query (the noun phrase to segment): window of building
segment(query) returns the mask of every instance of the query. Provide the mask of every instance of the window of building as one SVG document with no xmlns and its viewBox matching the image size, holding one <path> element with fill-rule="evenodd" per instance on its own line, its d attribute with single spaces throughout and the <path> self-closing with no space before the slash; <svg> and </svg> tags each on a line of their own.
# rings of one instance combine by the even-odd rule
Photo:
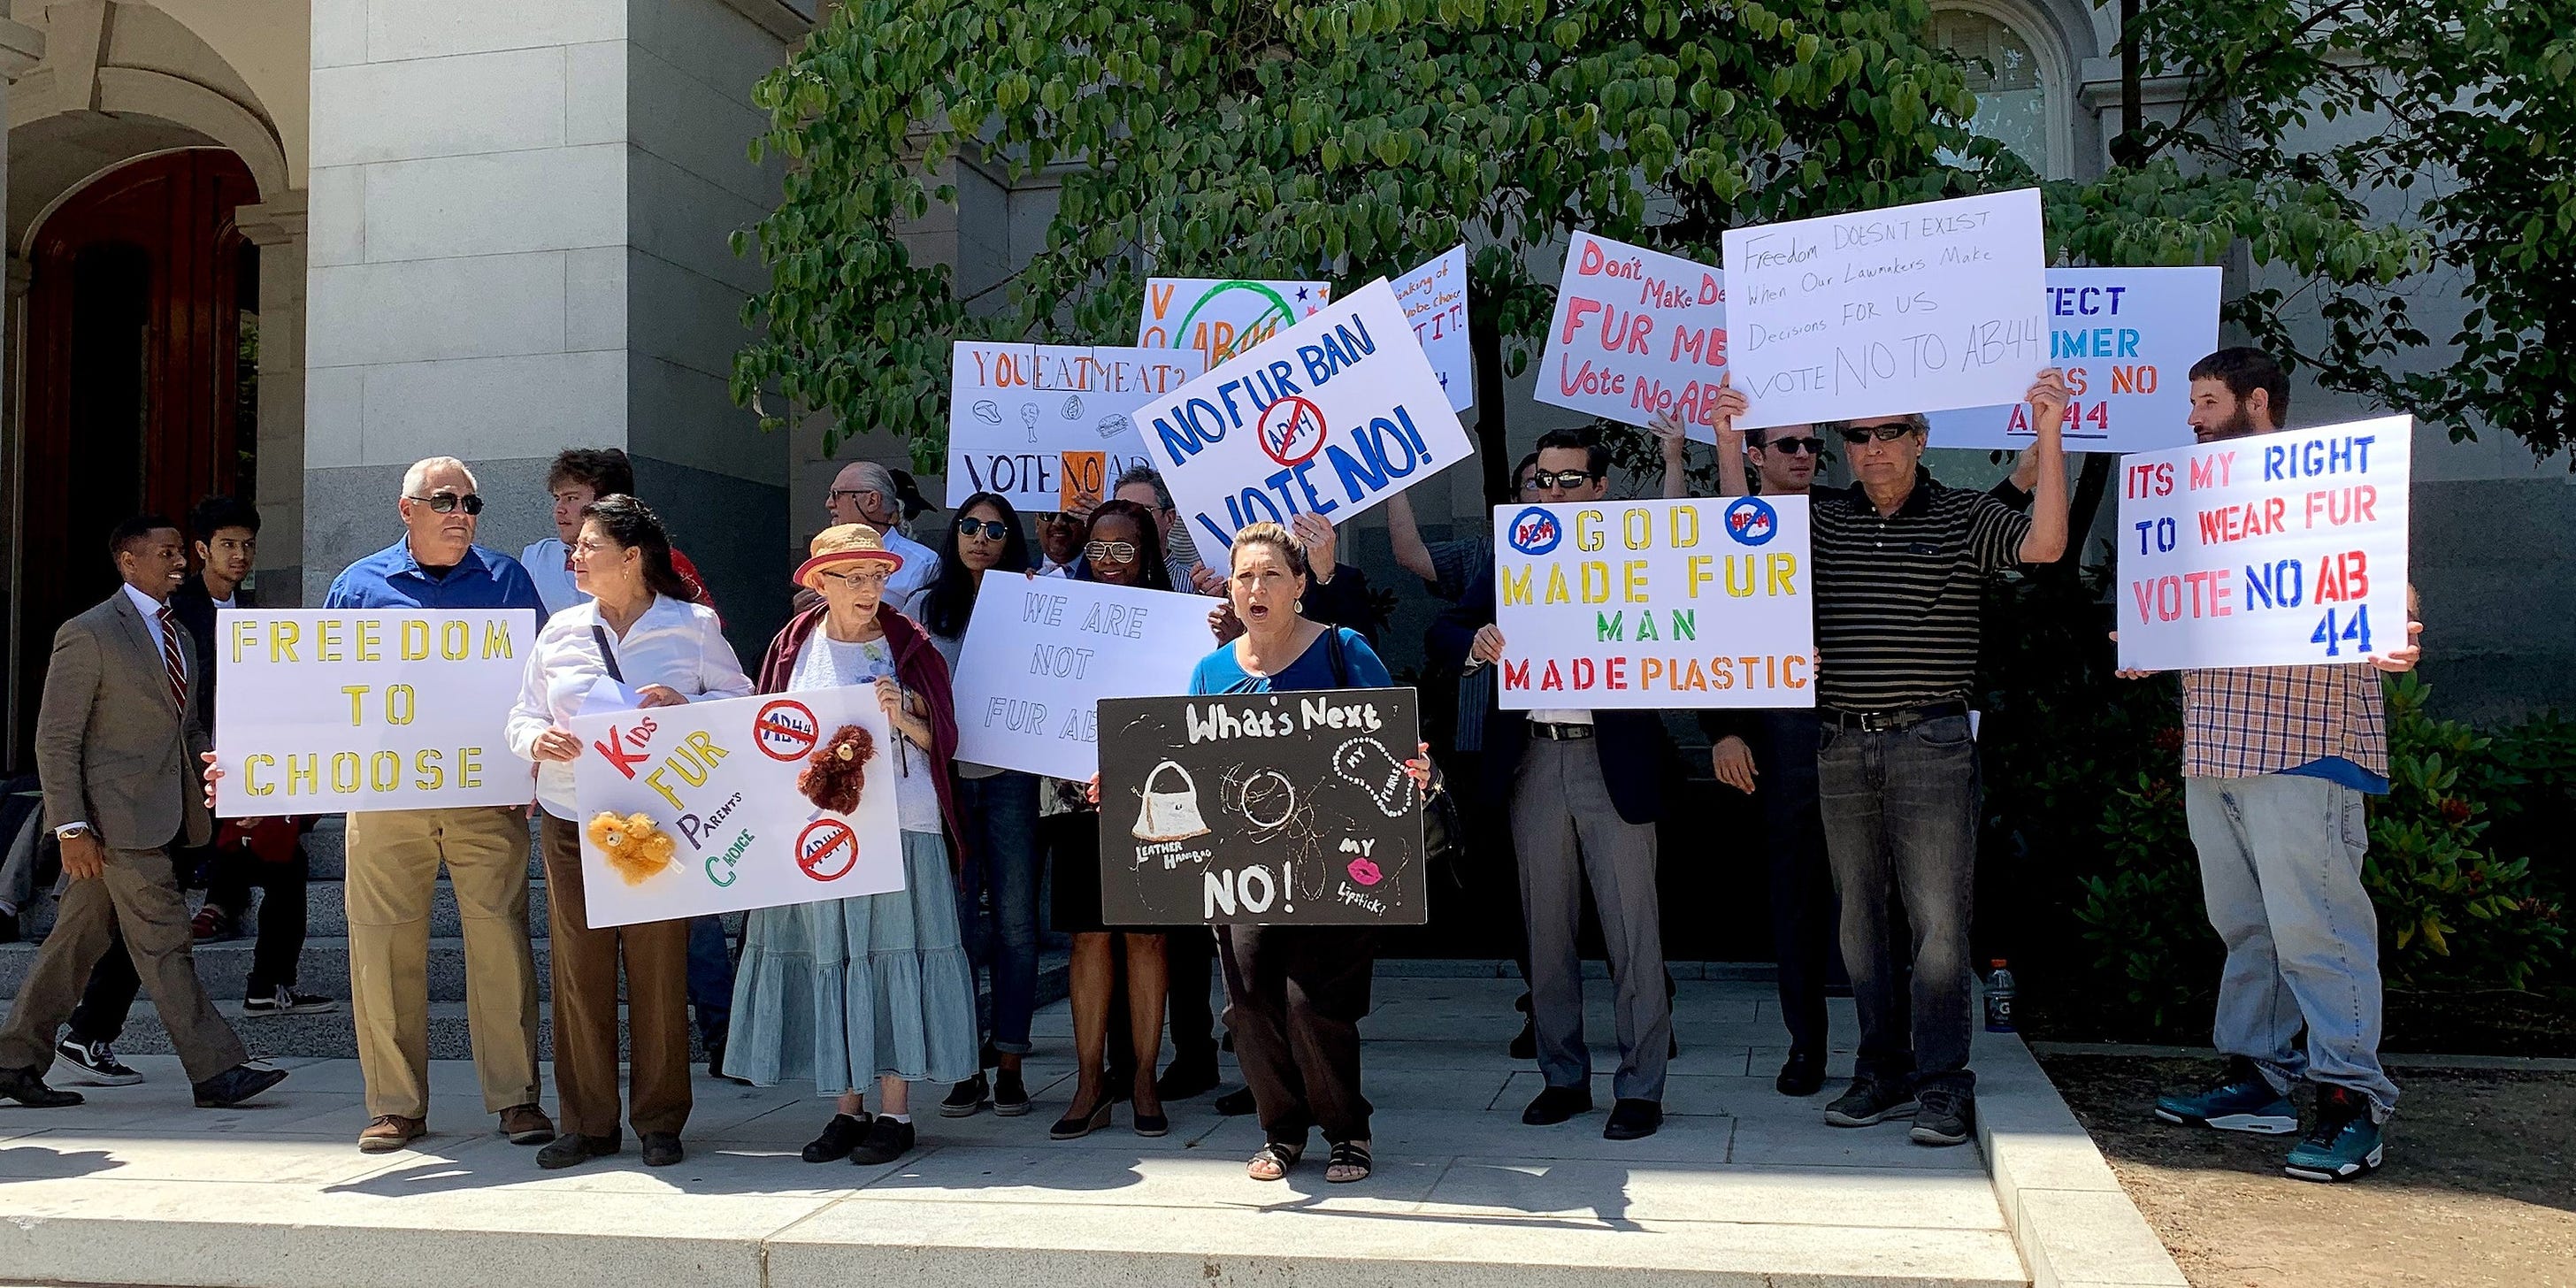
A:
<svg viewBox="0 0 2576 1288">
<path fill-rule="evenodd" d="M 2044 176 L 2058 174 L 2054 145 L 2058 131 L 2050 113 L 2066 106 L 2052 101 L 2049 70 L 2027 39 L 2004 19 L 1982 9 L 1946 8 L 1935 11 L 1931 19 L 1933 43 L 1965 59 L 1968 86 L 1977 97 L 1977 110 L 1969 125 L 1973 133 L 1997 140 Z"/>
</svg>

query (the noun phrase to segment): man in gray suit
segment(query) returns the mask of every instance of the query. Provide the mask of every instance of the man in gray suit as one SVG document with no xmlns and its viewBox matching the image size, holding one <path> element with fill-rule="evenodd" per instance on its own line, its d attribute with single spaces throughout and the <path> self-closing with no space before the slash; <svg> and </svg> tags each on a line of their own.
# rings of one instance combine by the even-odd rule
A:
<svg viewBox="0 0 2576 1288">
<path fill-rule="evenodd" d="M 91 969 L 109 946 L 112 926 L 121 925 L 134 964 L 181 1057 L 199 1107 L 230 1107 L 282 1081 L 285 1071 L 249 1065 L 247 1050 L 212 1005 L 193 967 L 190 916 L 167 851 L 174 840 L 203 846 L 214 830 L 196 769 L 209 744 L 202 716 L 204 686 L 188 635 L 165 601 L 187 573 L 181 534 L 168 519 L 145 516 L 121 523 L 110 537 L 110 552 L 125 584 L 116 595 L 60 627 L 55 639 L 39 711 L 36 750 L 48 822 L 58 836 L 70 886 L 0 1037 L 0 1099 L 40 1108 L 81 1104 L 82 1095 L 46 1086 L 58 1029 L 71 1014 Z"/>
</svg>

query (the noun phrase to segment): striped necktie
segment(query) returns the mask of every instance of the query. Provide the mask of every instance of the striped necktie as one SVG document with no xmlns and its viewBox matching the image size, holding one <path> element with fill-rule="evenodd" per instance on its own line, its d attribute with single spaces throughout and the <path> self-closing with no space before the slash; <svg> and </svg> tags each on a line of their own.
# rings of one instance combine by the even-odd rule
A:
<svg viewBox="0 0 2576 1288">
<path fill-rule="evenodd" d="M 187 681 L 183 661 L 177 641 L 178 627 L 173 611 L 166 604 L 159 609 L 158 617 L 161 651 L 169 686 L 176 706 L 184 713 L 186 707 Z"/>
</svg>

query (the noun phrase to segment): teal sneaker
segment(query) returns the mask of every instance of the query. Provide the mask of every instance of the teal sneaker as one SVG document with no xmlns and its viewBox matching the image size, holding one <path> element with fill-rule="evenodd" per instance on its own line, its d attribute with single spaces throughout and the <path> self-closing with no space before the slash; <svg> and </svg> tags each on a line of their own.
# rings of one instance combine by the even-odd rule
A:
<svg viewBox="0 0 2576 1288">
<path fill-rule="evenodd" d="M 2159 1097 L 2153 1112 L 2165 1122 L 2231 1131 L 2283 1136 L 2298 1131 L 2298 1113 L 2287 1097 L 2275 1091 L 2250 1059 L 2237 1055 L 2230 1058 L 2226 1077 L 2208 1089 L 2196 1094 L 2169 1094 Z"/>
<path fill-rule="evenodd" d="M 2355 1179 L 2378 1169 L 2384 1160 L 2383 1133 L 2373 1118 L 2368 1100 L 2344 1088 L 2324 1085 L 2318 1092 L 2318 1121 L 2289 1152 L 2283 1169 L 2291 1178 L 2321 1182 Z"/>
</svg>

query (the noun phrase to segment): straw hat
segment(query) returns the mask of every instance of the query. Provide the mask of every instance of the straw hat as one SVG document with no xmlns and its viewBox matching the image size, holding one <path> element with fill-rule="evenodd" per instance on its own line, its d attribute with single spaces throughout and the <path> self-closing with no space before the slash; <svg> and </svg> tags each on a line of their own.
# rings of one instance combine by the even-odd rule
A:
<svg viewBox="0 0 2576 1288">
<path fill-rule="evenodd" d="M 809 544 L 809 558 L 795 571 L 794 580 L 803 587 L 821 592 L 816 573 L 845 563 L 878 562 L 885 564 L 890 573 L 901 568 L 904 562 L 903 556 L 886 548 L 875 530 L 867 525 L 852 523 L 830 527 L 817 534 Z"/>
</svg>

